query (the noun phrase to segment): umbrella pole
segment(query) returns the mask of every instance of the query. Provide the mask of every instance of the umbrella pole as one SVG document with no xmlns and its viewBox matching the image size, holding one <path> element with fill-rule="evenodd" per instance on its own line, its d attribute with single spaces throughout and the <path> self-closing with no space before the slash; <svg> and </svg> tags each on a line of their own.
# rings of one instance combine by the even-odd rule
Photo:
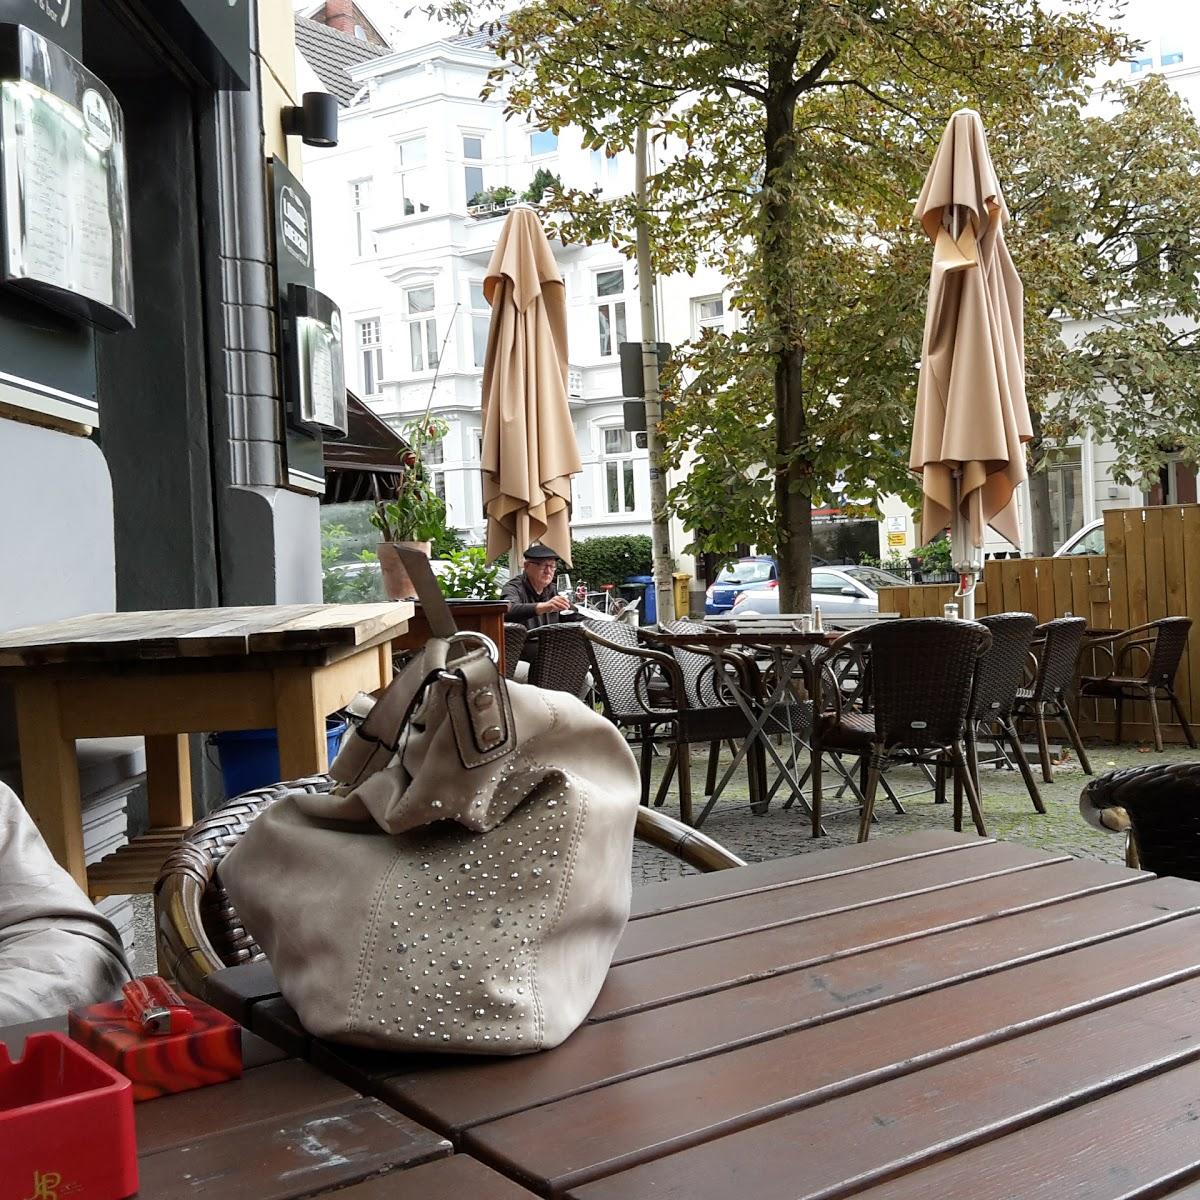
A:
<svg viewBox="0 0 1200 1200">
<path fill-rule="evenodd" d="M 951 557 L 953 568 L 959 575 L 959 585 L 954 595 L 960 602 L 960 614 L 963 619 L 975 620 L 975 591 L 980 571 L 981 551 L 972 544 L 969 519 L 962 513 L 961 498 L 961 471 L 956 469 L 953 474 L 954 500 L 951 521 Z"/>
</svg>

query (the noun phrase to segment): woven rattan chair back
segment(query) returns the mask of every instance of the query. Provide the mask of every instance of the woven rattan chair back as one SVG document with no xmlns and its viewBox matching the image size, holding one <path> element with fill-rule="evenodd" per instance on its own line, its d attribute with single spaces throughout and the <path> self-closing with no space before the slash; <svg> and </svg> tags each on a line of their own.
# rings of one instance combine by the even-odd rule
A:
<svg viewBox="0 0 1200 1200">
<path fill-rule="evenodd" d="M 1080 808 L 1091 823 L 1096 824 L 1095 816 L 1101 809 L 1122 808 L 1128 816 L 1139 861 L 1144 869 L 1160 875 L 1170 875 L 1200 881 L 1200 762 L 1176 762 L 1148 765 L 1111 771 L 1090 781 L 1081 794 Z"/>
<path fill-rule="evenodd" d="M 683 679 L 687 705 L 693 709 L 713 708 L 727 703 L 718 696 L 716 674 L 712 658 L 708 655 L 671 646 L 670 653 L 678 665 Z M 663 627 L 669 632 L 684 634 L 706 632 L 706 627 L 702 622 L 681 618 Z"/>
<path fill-rule="evenodd" d="M 327 792 L 333 784 L 329 776 L 321 775 L 256 790 L 232 800 L 193 826 L 166 861 L 155 886 L 159 962 L 186 990 L 202 996 L 205 977 L 222 968 L 265 958 L 260 948 L 243 925 L 220 879 L 220 864 L 260 813 L 287 794 L 294 791 Z M 701 873 L 744 865 L 743 861 L 711 838 L 664 814 L 641 807 L 634 835 L 639 841 L 654 845 Z"/>
<path fill-rule="evenodd" d="M 515 622 L 504 622 L 505 673 L 508 678 L 513 679 L 517 665 L 520 660 L 528 634 L 528 628 L 523 624 Z"/>
<path fill-rule="evenodd" d="M 1072 692 L 1077 661 L 1086 630 L 1086 620 L 1081 617 L 1063 617 L 1054 619 L 1039 626 L 1035 632 L 1037 638 L 1044 639 L 1039 655 L 1037 675 L 1032 688 L 1031 701 L 1055 700 Z"/>
<path fill-rule="evenodd" d="M 528 680 L 530 684 L 547 689 L 561 691 L 580 697 L 586 688 L 590 662 L 586 643 L 579 623 L 542 626 L 530 631 L 526 645 L 537 645 L 532 658 Z"/>
<path fill-rule="evenodd" d="M 978 620 L 992 636 L 991 646 L 978 660 L 969 715 L 971 720 L 977 721 L 990 717 L 1006 718 L 1013 709 L 1017 691 L 1021 684 L 1037 622 L 1031 613 L 1003 613 Z"/>
<path fill-rule="evenodd" d="M 1187 617 L 1169 617 L 1150 623 L 1156 628 L 1155 641 L 1145 681 L 1152 687 L 1172 688 L 1179 665 L 1185 651 L 1192 621 Z"/>
<path fill-rule="evenodd" d="M 592 668 L 593 677 L 605 716 L 616 723 L 646 719 L 646 709 L 638 696 L 638 681 L 643 663 L 635 656 L 583 639 Z M 637 629 L 622 622 L 589 622 L 588 626 L 607 640 L 620 645 L 634 648 L 638 645 Z M 648 695 L 643 695 L 642 700 L 649 704 Z"/>
<path fill-rule="evenodd" d="M 977 660 L 991 640 L 986 628 L 975 622 L 937 618 L 915 618 L 882 622 L 866 627 L 860 635 L 871 651 L 871 683 L 875 730 L 885 748 L 901 745 L 918 749 L 954 744 L 963 737 Z"/>
</svg>

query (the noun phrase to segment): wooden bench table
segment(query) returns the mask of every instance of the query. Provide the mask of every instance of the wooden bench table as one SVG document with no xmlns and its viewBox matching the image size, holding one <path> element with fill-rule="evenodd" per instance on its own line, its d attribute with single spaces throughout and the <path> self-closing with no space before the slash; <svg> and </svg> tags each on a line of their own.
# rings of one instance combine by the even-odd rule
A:
<svg viewBox="0 0 1200 1200">
<path fill-rule="evenodd" d="M 634 893 L 634 913 L 589 1021 L 561 1047 L 539 1055 L 505 1060 L 385 1056 L 314 1041 L 276 990 L 268 964 L 246 964 L 210 977 L 210 998 L 268 1039 L 278 1038 L 319 1067 L 399 1110 L 539 1195 L 586 1200 L 793 1200 L 848 1196 L 1019 1200 L 1200 1195 L 1200 1137 L 1195 1133 L 1200 1081 L 1200 885 L 971 836 L 923 832 L 649 886 Z"/>
<path fill-rule="evenodd" d="M 374 691 L 392 679 L 391 642 L 406 632 L 412 605 L 401 602 L 369 605 L 302 605 L 98 614 L 0 633 L 0 678 L 14 687 L 23 785 L 22 800 L 55 857 L 93 897 L 151 891 L 162 861 L 192 822 L 191 773 L 187 734 L 262 728 L 277 728 L 282 778 L 298 778 L 328 769 L 325 718 L 362 691 Z M 151 829 L 89 870 L 85 866 L 75 739 L 132 735 L 145 736 Z"/>
<path fill-rule="evenodd" d="M 135 1104 L 140 1196 L 152 1200 L 190 1200 L 202 1196 L 222 1200 L 285 1200 L 334 1195 L 340 1200 L 529 1200 L 533 1195 L 469 1156 L 453 1155 L 449 1141 L 376 1100 L 367 1098 L 248 1032 L 243 1033 L 244 1075 L 238 1080 Z M 58 1017 L 0 1030 L 0 1041 L 18 1058 L 28 1033 L 67 1029 L 66 1017 Z M 14 1188 L 13 1196 L 49 1196 L 36 1180 L 5 1180 L 0 1185 Z M 71 1179 L 61 1178 L 56 1195 L 70 1196 Z"/>
</svg>

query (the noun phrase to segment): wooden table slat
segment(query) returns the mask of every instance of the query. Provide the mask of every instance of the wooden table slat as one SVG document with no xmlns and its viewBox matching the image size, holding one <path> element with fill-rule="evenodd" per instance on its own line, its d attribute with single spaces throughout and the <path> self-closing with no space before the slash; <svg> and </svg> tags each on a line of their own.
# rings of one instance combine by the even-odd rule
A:
<svg viewBox="0 0 1200 1200">
<path fill-rule="evenodd" d="M 199 1138 L 212 1134 L 218 1136 L 243 1124 L 281 1119 L 331 1105 L 359 1100 L 356 1093 L 304 1062 L 292 1058 L 246 1071 L 241 1079 L 182 1093 L 164 1099 L 135 1105 L 138 1152 L 144 1156 L 177 1146 L 194 1144 Z"/>
<path fill-rule="evenodd" d="M 221 1131 L 139 1158 L 140 1195 L 160 1200 L 181 1200 L 204 1196 L 218 1196 L 223 1200 L 296 1200 L 451 1153 L 450 1143 L 376 1101 L 357 1097 L 287 1115 L 233 1125 Z"/>
<path fill-rule="evenodd" d="M 336 1200 L 534 1200 L 535 1194 L 469 1156 L 458 1154 L 414 1167 L 401 1173 L 392 1173 L 336 1192 Z"/>
<path fill-rule="evenodd" d="M 733 940 L 680 950 L 611 968 L 591 1013 L 591 1020 L 602 1020 L 747 981 L 857 954 L 889 942 L 919 938 L 979 921 L 995 922 L 1006 914 L 1042 907 L 1072 897 L 1132 886 L 1149 879 L 1109 865 L 1079 860 L 1033 867 L 1016 873 L 862 909 L 842 912 L 796 924 L 748 933 Z"/>
<path fill-rule="evenodd" d="M 1163 979 L 1191 968 L 1189 929 L 1177 922 L 1200 911 L 1200 889 L 1178 880 L 1158 880 L 1060 904 L 1050 920 L 1035 923 L 1020 915 L 937 935 L 918 953 L 910 942 L 896 945 L 581 1028 L 551 1055 L 491 1062 L 467 1060 L 439 1064 L 436 1070 L 398 1063 L 395 1075 L 376 1084 L 372 1091 L 451 1137 L 472 1125 L 670 1065 L 822 1022 L 842 1023 L 856 1012 L 885 1023 L 895 1001 L 977 979 L 980 1003 L 1003 972 L 1018 967 L 1054 981 L 1059 970 L 1077 971 L 1086 996 L 1093 973 L 1114 993 L 1132 987 L 1158 969 Z M 1125 972 L 1115 975 L 1101 969 L 1109 955 L 1132 958 Z M 1167 953 L 1165 965 L 1141 967 L 1141 954 L 1154 965 Z"/>
<path fill-rule="evenodd" d="M 821 880 L 832 876 L 861 873 L 879 866 L 937 854 L 964 853 L 991 843 L 991 839 L 975 839 L 969 842 L 949 830 L 931 830 L 896 838 L 881 838 L 858 845 L 833 848 L 819 852 L 749 864 L 742 868 L 681 877 L 636 888 L 633 895 L 630 919 L 634 921 L 660 913 L 707 904 L 714 900 L 754 894 L 808 880 Z"/>
<path fill-rule="evenodd" d="M 616 965 L 670 951 L 719 941 L 779 925 L 790 924 L 877 905 L 890 905 L 917 895 L 1060 862 L 1070 862 L 1069 856 L 1054 856 L 1014 843 L 990 843 L 971 853 L 941 854 L 880 864 L 870 871 L 799 881 L 794 885 L 718 901 L 632 922 L 625 931 L 613 960 Z"/>
<path fill-rule="evenodd" d="M 666 1156 L 699 1142 L 715 1143 L 693 1172 L 684 1154 L 674 1156 L 695 1197 L 733 1195 L 735 1180 L 758 1200 L 813 1198 L 839 1189 L 851 1168 L 856 1180 L 877 1177 L 891 1165 L 972 1141 L 993 1127 L 1010 1127 L 1055 1110 L 1063 1095 L 1094 1096 L 1158 1070 L 1200 1058 L 1200 963 L 1191 979 L 1056 1023 L 1079 999 L 1083 981 L 1058 973 L 1054 986 L 1030 996 L 1028 972 L 1020 970 L 901 1002 L 882 1015 L 866 1014 L 628 1081 L 468 1130 L 463 1147 L 509 1170 L 518 1164 L 554 1192 Z M 840 1136 L 847 1128 L 873 1131 L 849 1156 Z M 628 1195 L 658 1194 L 658 1185 L 642 1180 Z M 548 1131 L 570 1128 L 571 1139 L 554 1138 Z M 756 1125 L 741 1139 L 721 1135 Z M 669 1178 L 674 1166 L 668 1161 L 655 1179 Z M 749 1178 L 759 1161 L 763 1178 Z M 761 1125 L 788 1112 L 798 1115 Z M 1114 1033 L 1137 1028 L 1137 1037 Z"/>
</svg>

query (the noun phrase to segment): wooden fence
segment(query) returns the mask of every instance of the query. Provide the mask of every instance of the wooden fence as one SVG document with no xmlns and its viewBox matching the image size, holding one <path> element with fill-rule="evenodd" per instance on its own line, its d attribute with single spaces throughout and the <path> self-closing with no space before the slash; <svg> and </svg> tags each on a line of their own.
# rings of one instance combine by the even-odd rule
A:
<svg viewBox="0 0 1200 1200">
<path fill-rule="evenodd" d="M 1110 510 L 1104 513 L 1105 555 L 987 561 L 976 595 L 977 616 L 1014 611 L 1032 612 L 1040 622 L 1069 614 L 1086 617 L 1090 629 L 1126 629 L 1166 616 L 1190 615 L 1196 623 L 1176 680 L 1176 689 L 1190 720 L 1200 725 L 1200 504 Z M 880 609 L 908 616 L 939 616 L 955 590 L 953 585 L 933 585 L 880 590 Z M 1079 707 L 1081 731 L 1100 737 L 1113 737 L 1113 703 L 1088 701 Z M 1153 738 L 1146 704 L 1127 705 L 1124 739 L 1149 741 Z M 1103 674 L 1109 669 L 1106 655 L 1084 653 L 1081 672 Z M 1183 742 L 1182 734 L 1163 713 L 1165 739 Z"/>
</svg>

